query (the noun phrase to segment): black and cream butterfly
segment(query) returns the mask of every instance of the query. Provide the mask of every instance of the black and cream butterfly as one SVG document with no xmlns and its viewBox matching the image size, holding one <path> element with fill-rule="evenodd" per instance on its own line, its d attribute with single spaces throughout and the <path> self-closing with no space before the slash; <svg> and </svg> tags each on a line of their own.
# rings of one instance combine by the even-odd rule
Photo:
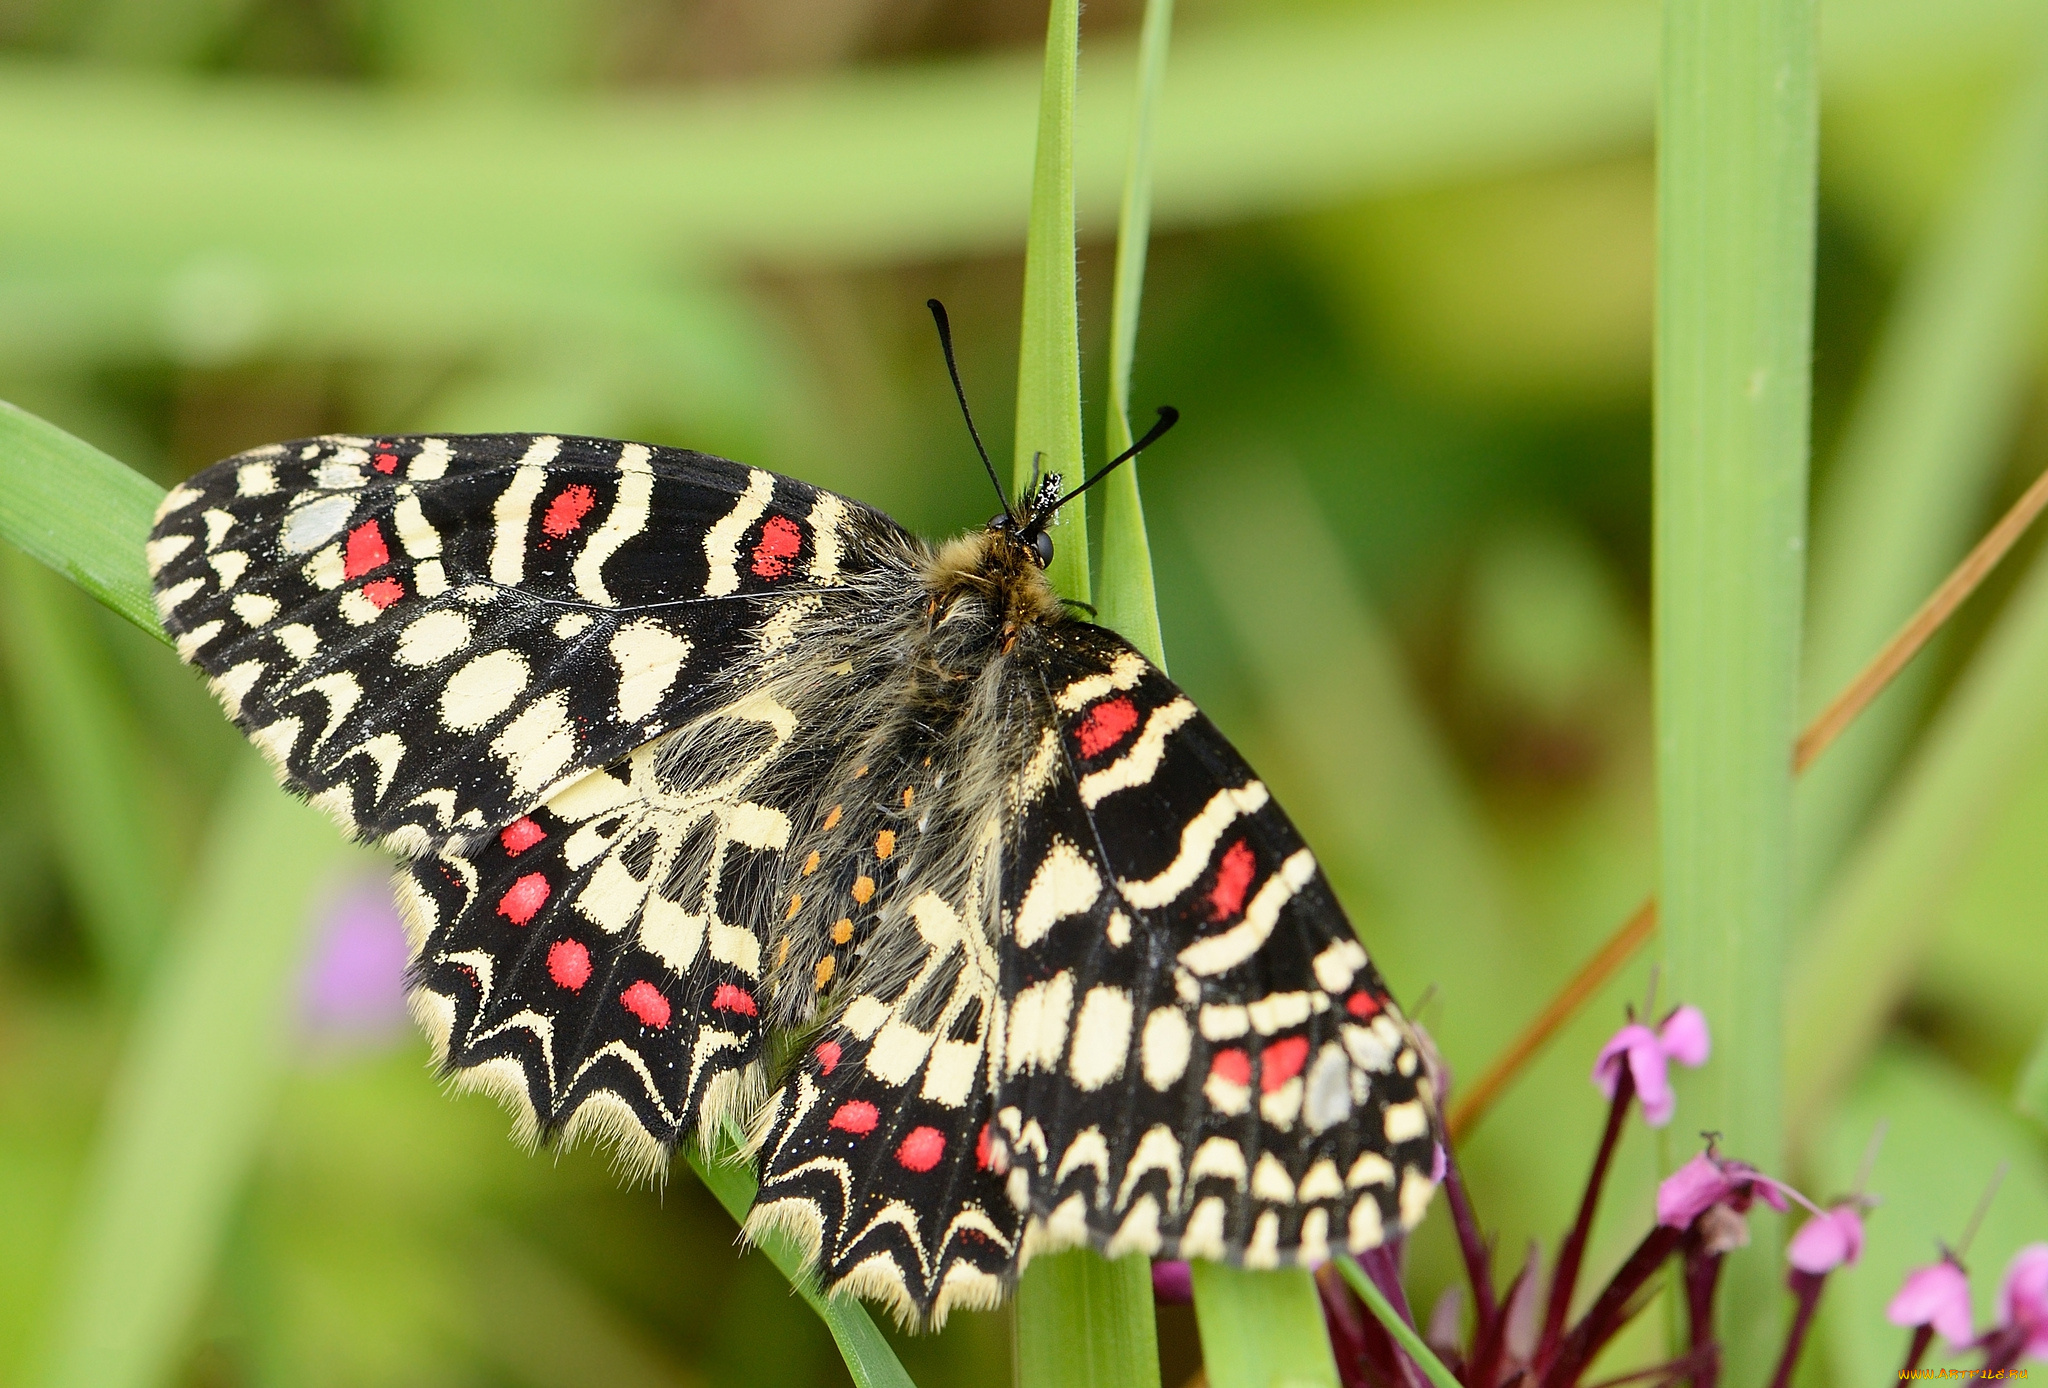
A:
<svg viewBox="0 0 2048 1388">
<path fill-rule="evenodd" d="M 730 1119 L 753 1136 L 761 1187 L 747 1229 L 786 1228 L 813 1252 L 823 1285 L 887 1302 L 909 1322 L 999 1301 L 1031 1255 L 1069 1245 L 1277 1267 L 1372 1247 L 1416 1224 L 1434 1190 L 1435 1096 L 1419 1045 L 1352 933 L 1311 852 L 1243 760 L 1180 690 L 1118 635 L 1070 616 L 1042 575 L 1057 480 L 982 530 L 931 548 L 875 509 L 793 479 L 699 453 L 587 437 L 322 437 L 250 450 L 206 469 L 165 497 L 147 551 L 163 625 L 291 789 L 406 860 L 396 885 L 411 933 L 412 1004 L 448 1074 L 505 1101 L 526 1139 L 608 1138 L 635 1171 L 654 1172 L 677 1144 Z"/>
</svg>

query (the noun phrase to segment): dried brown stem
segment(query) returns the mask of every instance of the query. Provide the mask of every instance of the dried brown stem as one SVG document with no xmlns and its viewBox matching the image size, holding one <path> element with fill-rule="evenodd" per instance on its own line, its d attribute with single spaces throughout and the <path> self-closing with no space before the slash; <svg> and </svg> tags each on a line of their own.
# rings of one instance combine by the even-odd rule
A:
<svg viewBox="0 0 2048 1388">
<path fill-rule="evenodd" d="M 1897 675 L 2009 551 L 2048 502 L 2048 471 L 2044 471 L 1866 666 L 1807 727 L 1794 745 L 1793 762 L 1795 773 L 1807 768 Z"/>
<path fill-rule="evenodd" d="M 1454 1105 L 1447 1124 L 1454 1142 L 1464 1138 L 1519 1072 L 1654 933 L 1657 919 L 1657 903 L 1653 896 L 1645 901 L 1579 970 L 1505 1052 Z"/>
<path fill-rule="evenodd" d="M 2043 472 L 1865 667 L 1799 736 L 1793 751 L 1794 773 L 1803 772 L 1901 671 L 2007 553 L 2048 504 L 2048 471 Z M 1625 921 L 1453 1107 L 1448 1124 L 1454 1141 L 1468 1134 L 1505 1089 L 1581 1007 L 1633 956 L 1655 931 L 1658 904 L 1651 896 Z"/>
</svg>

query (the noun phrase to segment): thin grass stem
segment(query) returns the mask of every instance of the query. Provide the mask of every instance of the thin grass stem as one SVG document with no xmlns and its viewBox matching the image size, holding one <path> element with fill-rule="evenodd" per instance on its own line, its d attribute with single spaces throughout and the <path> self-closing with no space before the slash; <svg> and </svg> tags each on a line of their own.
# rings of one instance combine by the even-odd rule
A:
<svg viewBox="0 0 2048 1388">
<path fill-rule="evenodd" d="M 1151 221 L 1154 135 L 1173 15 L 1173 0 L 1148 0 L 1140 36 L 1137 104 L 1120 213 L 1110 333 L 1109 396 L 1106 413 L 1107 457 L 1113 458 L 1131 446 L 1134 437 L 1129 420 L 1130 379 L 1135 350 Z M 1163 670 L 1165 662 L 1138 472 L 1140 461 L 1135 459 L 1103 482 L 1102 547 L 1099 568 L 1099 620 L 1123 635 Z"/>
<path fill-rule="evenodd" d="M 1074 484 L 1086 474 L 1081 428 L 1074 180 L 1074 110 L 1078 73 L 1078 0 L 1051 0 L 1038 115 L 1037 139 L 1026 249 L 1012 495 L 1025 498 L 1040 475 L 1057 472 Z M 1091 600 L 1084 496 L 1064 506 L 1050 530 L 1056 550 L 1047 575 L 1061 595 L 1084 603 Z"/>
<path fill-rule="evenodd" d="M 1426 1344 L 1418 1333 L 1398 1312 L 1379 1288 L 1351 1258 L 1339 1257 L 1336 1262 L 1340 1275 L 1365 1304 L 1381 1325 L 1428 1378 L 1434 1388 L 1460 1388 L 1459 1381 Z"/>
</svg>

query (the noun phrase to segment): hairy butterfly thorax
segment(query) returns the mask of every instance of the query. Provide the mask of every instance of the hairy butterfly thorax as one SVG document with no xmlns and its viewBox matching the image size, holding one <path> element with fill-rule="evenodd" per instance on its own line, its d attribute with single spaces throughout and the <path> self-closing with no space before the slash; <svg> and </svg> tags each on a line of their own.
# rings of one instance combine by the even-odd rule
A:
<svg viewBox="0 0 2048 1388">
<path fill-rule="evenodd" d="M 631 1173 L 658 1172 L 676 1145 L 728 1122 L 750 1135 L 761 1188 L 747 1229 L 786 1228 L 811 1252 L 824 1285 L 883 1300 L 912 1322 L 999 1300 L 1033 1252 L 1067 1245 L 1281 1267 L 1377 1245 L 1420 1220 L 1435 1184 L 1436 1098 L 1418 1041 L 1356 941 L 1310 850 L 1244 761 L 1180 690 L 1117 634 L 1072 616 L 1046 580 L 1057 477 L 980 529 L 932 547 L 858 501 L 709 455 L 596 438 L 485 436 L 326 437 L 254 449 L 204 470 L 166 496 L 147 550 L 163 625 L 288 786 L 402 859 L 396 887 L 411 935 L 411 1002 L 448 1076 L 501 1098 L 527 1140 L 609 1140 Z"/>
</svg>

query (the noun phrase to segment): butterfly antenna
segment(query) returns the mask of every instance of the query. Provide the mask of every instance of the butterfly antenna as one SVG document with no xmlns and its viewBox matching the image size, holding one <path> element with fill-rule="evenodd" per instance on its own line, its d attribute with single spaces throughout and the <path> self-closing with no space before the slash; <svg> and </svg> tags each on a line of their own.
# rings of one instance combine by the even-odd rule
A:
<svg viewBox="0 0 2048 1388">
<path fill-rule="evenodd" d="M 1157 420 L 1144 436 L 1085 480 L 1082 484 L 1058 499 L 1044 513 L 1049 516 L 1068 501 L 1089 489 L 1119 466 L 1137 456 L 1177 424 L 1180 416 L 1175 407 L 1163 406 L 1157 410 Z"/>
<path fill-rule="evenodd" d="M 970 435 L 1006 514 L 1011 513 L 1011 506 L 1003 490 L 996 470 L 974 424 L 956 363 L 951 336 L 949 319 L 944 305 L 936 297 L 927 300 L 927 306 L 933 316 L 951 381 Z"/>
</svg>

